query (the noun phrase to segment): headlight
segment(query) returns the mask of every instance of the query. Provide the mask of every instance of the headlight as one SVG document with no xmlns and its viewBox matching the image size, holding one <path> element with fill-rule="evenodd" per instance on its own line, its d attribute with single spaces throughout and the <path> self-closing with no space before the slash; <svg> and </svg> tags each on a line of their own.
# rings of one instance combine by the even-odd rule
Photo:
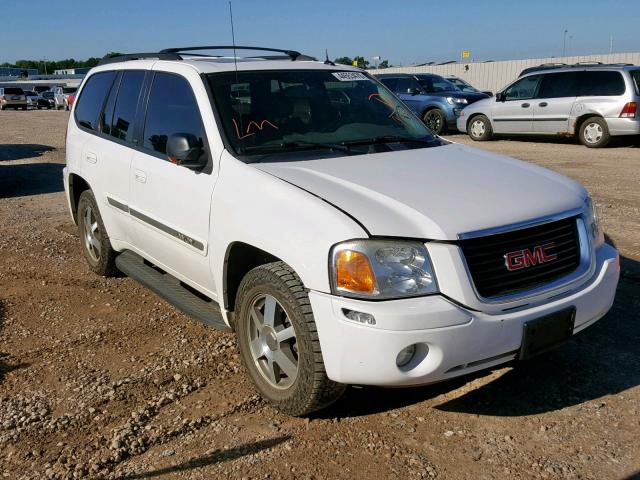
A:
<svg viewBox="0 0 640 480">
<path fill-rule="evenodd" d="M 599 216 L 596 208 L 591 198 L 590 199 L 589 195 L 585 201 L 585 213 L 587 224 L 587 228 L 590 235 L 595 246 L 597 247 L 601 245 L 605 242 L 604 233 L 601 227 L 600 222 Z"/>
<path fill-rule="evenodd" d="M 428 295 L 438 292 L 435 275 L 425 246 L 421 242 L 386 240 L 356 240 L 339 244 L 333 247 L 331 254 L 331 280 L 334 293 L 352 297 L 363 298 L 388 299 Z"/>
<path fill-rule="evenodd" d="M 453 105 L 464 105 L 468 104 L 468 103 L 467 99 L 454 97 L 447 97 L 446 99 L 448 103 L 449 103 Z"/>
</svg>

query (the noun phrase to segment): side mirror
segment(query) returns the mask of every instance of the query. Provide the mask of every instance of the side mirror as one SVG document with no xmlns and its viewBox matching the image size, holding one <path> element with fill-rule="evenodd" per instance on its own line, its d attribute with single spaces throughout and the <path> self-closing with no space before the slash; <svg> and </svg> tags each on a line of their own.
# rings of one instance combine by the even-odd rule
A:
<svg viewBox="0 0 640 480">
<path fill-rule="evenodd" d="M 414 96 L 419 94 L 423 92 L 420 89 L 416 88 L 409 88 L 407 93 Z"/>
<path fill-rule="evenodd" d="M 496 101 L 500 102 L 504 102 L 505 101 L 505 97 L 503 92 L 499 92 L 495 94 Z"/>
<path fill-rule="evenodd" d="M 174 164 L 191 169 L 201 169 L 206 165 L 207 159 L 204 153 L 204 149 L 201 141 L 192 134 L 182 133 L 171 134 L 167 141 L 166 148 L 168 159 Z"/>
</svg>

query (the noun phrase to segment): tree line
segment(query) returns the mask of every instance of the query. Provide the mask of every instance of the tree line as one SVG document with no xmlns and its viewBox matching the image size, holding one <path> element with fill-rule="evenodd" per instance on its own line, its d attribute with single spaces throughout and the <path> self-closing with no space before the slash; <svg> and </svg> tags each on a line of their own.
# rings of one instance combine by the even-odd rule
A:
<svg viewBox="0 0 640 480">
<path fill-rule="evenodd" d="M 376 68 L 375 64 L 373 65 L 367 60 L 361 56 L 350 57 L 344 56 L 335 59 L 334 63 L 346 65 L 354 66 L 356 61 L 358 67 L 363 69 Z M 377 66 L 377 68 L 388 68 L 393 66 L 390 65 L 388 60 L 381 60 Z"/>
<path fill-rule="evenodd" d="M 71 58 L 57 61 L 49 60 L 31 60 L 25 59 L 17 60 L 14 64 L 7 62 L 0 64 L 0 67 L 18 68 L 23 70 L 32 69 L 36 69 L 40 71 L 40 73 L 52 73 L 56 70 L 79 68 L 91 68 L 97 65 L 103 57 L 91 57 L 85 60 L 78 60 Z M 120 54 L 116 52 L 110 52 L 105 56 L 110 57 Z"/>
</svg>

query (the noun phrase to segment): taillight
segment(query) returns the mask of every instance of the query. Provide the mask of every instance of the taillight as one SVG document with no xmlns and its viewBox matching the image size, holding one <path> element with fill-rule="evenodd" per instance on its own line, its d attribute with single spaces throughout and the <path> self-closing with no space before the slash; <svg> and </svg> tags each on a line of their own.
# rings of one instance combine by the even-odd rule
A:
<svg viewBox="0 0 640 480">
<path fill-rule="evenodd" d="M 636 118 L 637 104 L 636 102 L 629 102 L 624 105 L 624 106 L 619 116 L 621 118 Z"/>
</svg>

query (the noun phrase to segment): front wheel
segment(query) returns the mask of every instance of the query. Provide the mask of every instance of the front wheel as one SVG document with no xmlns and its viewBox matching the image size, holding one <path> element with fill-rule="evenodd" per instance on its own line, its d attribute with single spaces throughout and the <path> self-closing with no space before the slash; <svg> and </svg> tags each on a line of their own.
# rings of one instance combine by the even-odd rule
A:
<svg viewBox="0 0 640 480">
<path fill-rule="evenodd" d="M 472 140 L 479 141 L 484 141 L 489 140 L 492 136 L 492 129 L 491 124 L 488 118 L 484 115 L 479 115 L 472 118 L 468 125 L 467 130 L 468 134 Z"/>
<path fill-rule="evenodd" d="M 445 130 L 446 124 L 446 118 L 443 112 L 436 108 L 427 111 L 423 116 L 423 121 L 427 127 L 431 130 L 436 134 L 439 135 Z"/>
<path fill-rule="evenodd" d="M 296 416 L 305 415 L 328 406 L 341 396 L 346 386 L 332 381 L 327 377 L 322 357 L 318 335 L 307 292 L 297 274 L 285 262 L 275 262 L 254 268 L 242 279 L 236 302 L 236 331 L 242 360 L 252 380 L 262 397 L 283 413 Z"/>
<path fill-rule="evenodd" d="M 589 117 L 581 124 L 579 132 L 579 138 L 582 144 L 591 148 L 600 148 L 606 146 L 610 140 L 610 135 L 606 121 L 600 117 Z"/>
<path fill-rule="evenodd" d="M 116 275 L 118 270 L 115 264 L 115 257 L 118 255 L 112 247 L 108 236 L 93 193 L 89 190 L 85 190 L 80 196 L 77 210 L 79 234 L 80 235 L 82 248 L 85 258 L 91 270 L 96 274 L 107 277 Z"/>
</svg>

